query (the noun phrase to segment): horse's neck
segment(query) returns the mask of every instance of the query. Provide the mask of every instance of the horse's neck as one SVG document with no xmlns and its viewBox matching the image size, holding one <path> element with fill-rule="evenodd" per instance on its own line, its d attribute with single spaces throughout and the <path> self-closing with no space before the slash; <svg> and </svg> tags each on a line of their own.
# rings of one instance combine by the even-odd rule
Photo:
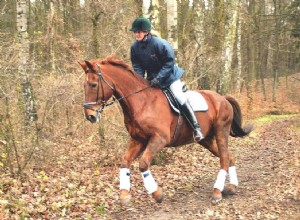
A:
<svg viewBox="0 0 300 220">
<path fill-rule="evenodd" d="M 133 93 L 137 92 L 142 89 L 147 87 L 147 84 L 143 83 L 142 81 L 137 78 L 139 77 L 135 75 L 127 70 L 124 69 L 124 70 L 120 68 L 122 70 L 118 71 L 112 71 L 106 76 L 109 78 L 113 81 L 113 84 L 115 85 L 116 93 L 117 91 L 118 95 L 123 96 L 133 95 Z"/>
<path fill-rule="evenodd" d="M 115 92 L 114 94 L 119 101 L 123 110 L 124 114 L 132 114 L 138 109 L 137 106 L 143 106 L 147 101 L 147 97 L 145 93 L 141 91 L 149 86 L 141 80 L 135 75 L 127 70 L 121 68 L 115 67 L 111 67 L 110 71 L 107 72 L 107 77 L 111 80 L 115 87 Z"/>
</svg>

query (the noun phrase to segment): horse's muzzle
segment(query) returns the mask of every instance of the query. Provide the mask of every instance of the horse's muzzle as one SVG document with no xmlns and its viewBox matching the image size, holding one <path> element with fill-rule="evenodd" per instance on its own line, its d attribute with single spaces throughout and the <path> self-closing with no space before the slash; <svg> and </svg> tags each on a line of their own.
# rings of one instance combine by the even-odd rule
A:
<svg viewBox="0 0 300 220">
<path fill-rule="evenodd" d="M 88 115 L 87 117 L 86 115 L 86 119 L 92 123 L 97 123 L 99 121 L 99 117 L 98 117 L 94 115 Z"/>
<path fill-rule="evenodd" d="M 84 112 L 87 120 L 91 122 L 92 123 L 96 123 L 100 121 L 101 117 L 101 110 L 102 110 L 101 108 L 95 109 L 94 109 L 85 104 L 84 107 Z"/>
</svg>

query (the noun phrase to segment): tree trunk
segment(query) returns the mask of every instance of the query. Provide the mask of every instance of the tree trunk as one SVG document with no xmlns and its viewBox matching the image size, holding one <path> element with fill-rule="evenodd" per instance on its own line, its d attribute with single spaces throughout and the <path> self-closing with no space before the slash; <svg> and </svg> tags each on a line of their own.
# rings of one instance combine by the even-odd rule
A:
<svg viewBox="0 0 300 220">
<path fill-rule="evenodd" d="M 254 78 L 256 70 L 255 69 L 256 65 L 255 64 L 255 46 L 253 33 L 254 31 L 254 24 L 252 23 L 253 24 L 250 23 L 247 34 L 247 71 L 246 83 L 248 102 L 248 109 L 251 110 L 253 106 L 253 88 L 251 84 Z M 255 2 L 254 0 L 250 0 L 249 3 L 249 15 L 252 19 L 255 15 Z"/>
<path fill-rule="evenodd" d="M 205 89 L 209 89 L 210 88 L 209 83 L 209 78 L 205 72 L 205 65 L 203 56 L 204 52 L 205 42 L 204 25 L 205 17 L 204 19 L 205 13 L 205 4 L 203 0 L 194 0 L 193 2 L 194 18 L 194 30 L 195 42 L 196 60 L 195 67 L 193 70 L 193 76 L 194 78 L 198 78 L 198 85 L 202 85 L 200 87 Z"/>
<path fill-rule="evenodd" d="M 222 55 L 222 47 L 225 34 L 224 32 L 224 28 L 225 24 L 224 25 L 225 19 L 225 9 L 224 4 L 225 6 L 224 0 L 214 0 L 214 25 L 215 23 L 213 42 L 214 55 L 217 57 L 221 57 Z M 218 93 L 222 93 L 223 83 L 222 81 L 223 69 L 222 67 L 218 68 L 216 68 L 217 75 L 216 84 L 216 90 Z M 224 66 L 223 62 L 220 66 Z"/>
<path fill-rule="evenodd" d="M 37 120 L 36 104 L 34 99 L 32 87 L 30 80 L 30 75 L 28 74 L 29 70 L 29 62 L 30 64 L 29 57 L 30 57 L 29 52 L 29 44 L 27 28 L 27 15 L 28 1 L 24 0 L 17 0 L 17 28 L 18 32 L 19 50 L 19 59 L 18 72 L 20 76 L 22 88 L 22 92 L 24 105 L 24 122 L 26 125 L 32 122 Z"/>
<path fill-rule="evenodd" d="M 99 27 L 98 27 L 100 22 L 99 22 L 101 18 L 101 15 L 104 14 L 104 13 L 101 8 L 99 10 L 99 6 L 96 3 L 92 2 L 90 4 L 91 17 L 92 23 L 92 41 L 94 53 L 95 57 L 100 57 L 100 51 L 99 34 L 100 36 L 98 29 L 99 31 Z"/>
<path fill-rule="evenodd" d="M 143 16 L 143 3 L 144 5 L 143 0 L 135 0 L 135 4 L 138 17 L 139 16 Z"/>
<path fill-rule="evenodd" d="M 50 61 L 51 66 L 51 70 L 54 71 L 55 71 L 56 67 L 55 66 L 55 55 L 54 38 L 55 33 L 54 22 L 54 17 L 55 11 L 53 2 L 51 0 L 48 16 L 48 28 L 47 26 L 48 31 L 46 32 L 48 32 L 46 37 L 47 37 L 49 52 L 50 52 L 49 54 L 51 62 Z"/>
<path fill-rule="evenodd" d="M 159 13 L 159 0 L 143 0 L 142 10 L 143 12 L 143 16 L 148 18 L 151 22 L 152 26 L 153 29 L 159 32 L 160 32 L 160 28 Z"/>
<path fill-rule="evenodd" d="M 266 101 L 267 99 L 265 85 L 265 80 L 264 80 L 267 69 L 268 55 L 269 33 L 263 33 L 263 28 L 267 26 L 264 20 L 262 20 L 261 15 L 258 20 L 258 42 L 257 40 L 258 46 L 258 62 L 257 69 L 259 72 L 259 76 L 261 83 L 261 87 L 263 95 L 263 99 Z M 265 0 L 260 0 L 259 5 L 259 14 L 264 16 L 266 11 L 265 6 Z"/>
<path fill-rule="evenodd" d="M 237 64 L 236 69 L 236 83 L 235 87 L 236 91 L 240 92 L 241 91 L 242 79 L 242 61 L 241 44 L 242 36 L 241 27 L 240 14 L 240 10 L 238 9 L 237 27 L 236 40 L 236 60 Z"/>
<path fill-rule="evenodd" d="M 237 22 L 239 6 L 240 1 L 238 0 L 232 0 L 228 3 L 231 7 L 226 10 L 226 14 L 229 19 L 228 20 L 225 24 L 225 34 L 222 59 L 224 63 L 224 68 L 223 73 L 221 77 L 222 86 L 221 89 L 221 93 L 224 94 L 228 93 L 229 89 L 230 82 L 229 81 L 231 77 L 230 76 L 232 73 L 232 60 L 233 56 L 234 46 L 236 39 L 236 34 Z"/>
<path fill-rule="evenodd" d="M 168 36 L 168 40 L 172 46 L 176 54 L 178 50 L 178 40 L 177 21 L 177 16 L 178 18 L 177 11 L 177 1 L 171 0 L 167 0 L 167 20 Z"/>
<path fill-rule="evenodd" d="M 273 60 L 272 64 L 273 70 L 273 82 L 272 97 L 272 101 L 275 102 L 276 102 L 276 95 L 278 80 L 279 61 L 279 44 L 280 24 L 280 12 L 279 14 L 280 6 L 281 2 L 277 0 L 273 0 L 274 6 L 274 16 L 275 20 L 274 37 L 274 48 L 275 48 Z"/>
<path fill-rule="evenodd" d="M 143 16 L 148 16 L 150 13 L 151 0 L 143 0 L 142 4 L 142 8 Z"/>
</svg>

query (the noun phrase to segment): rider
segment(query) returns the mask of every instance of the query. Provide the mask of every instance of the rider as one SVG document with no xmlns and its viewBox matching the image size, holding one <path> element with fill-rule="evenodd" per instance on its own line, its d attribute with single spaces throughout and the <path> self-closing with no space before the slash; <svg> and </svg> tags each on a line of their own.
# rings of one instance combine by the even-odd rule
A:
<svg viewBox="0 0 300 220">
<path fill-rule="evenodd" d="M 174 51 L 170 44 L 165 40 L 151 34 L 151 23 L 146 17 L 140 17 L 135 19 L 130 30 L 134 33 L 136 41 L 131 45 L 131 60 L 134 70 L 144 78 L 147 73 L 146 77 L 152 87 L 158 87 L 162 89 L 169 88 L 176 98 L 180 105 L 180 108 L 188 121 L 191 125 L 195 133 L 194 138 L 197 143 L 204 138 L 193 110 L 183 90 L 183 84 L 180 79 L 184 72 L 185 71 L 175 64 L 175 56 Z"/>
</svg>

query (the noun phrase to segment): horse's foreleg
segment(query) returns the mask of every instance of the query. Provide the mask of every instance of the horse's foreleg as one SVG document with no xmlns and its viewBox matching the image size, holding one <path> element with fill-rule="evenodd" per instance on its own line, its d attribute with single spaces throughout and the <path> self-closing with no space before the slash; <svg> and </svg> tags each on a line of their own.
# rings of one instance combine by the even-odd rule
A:
<svg viewBox="0 0 300 220">
<path fill-rule="evenodd" d="M 126 153 L 121 164 L 120 169 L 120 191 L 121 189 L 120 195 L 120 199 L 123 204 L 127 204 L 130 202 L 131 196 L 129 192 L 130 190 L 130 167 L 133 161 L 139 156 L 143 149 L 143 144 L 133 139 L 131 139 Z"/>
<path fill-rule="evenodd" d="M 149 169 L 152 160 L 162 148 L 166 145 L 166 141 L 158 135 L 155 135 L 150 139 L 146 148 L 142 156 L 139 161 L 139 165 L 145 187 L 148 193 L 148 194 L 152 194 L 152 197 L 157 201 L 155 202 L 161 203 L 163 199 L 163 194 L 162 190 L 158 185 L 151 173 Z"/>
</svg>

